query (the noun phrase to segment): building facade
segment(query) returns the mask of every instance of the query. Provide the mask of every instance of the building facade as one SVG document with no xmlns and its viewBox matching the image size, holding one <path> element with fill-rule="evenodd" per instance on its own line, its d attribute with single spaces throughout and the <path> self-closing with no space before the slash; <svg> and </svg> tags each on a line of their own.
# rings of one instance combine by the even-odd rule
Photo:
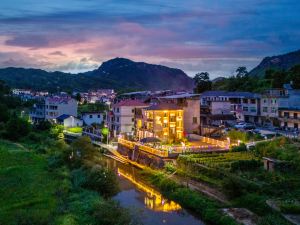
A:
<svg viewBox="0 0 300 225">
<path fill-rule="evenodd" d="M 168 103 L 159 103 L 161 104 L 153 105 L 142 110 L 142 115 L 136 116 L 136 135 L 138 139 L 149 137 L 155 137 L 165 141 L 170 140 L 181 140 L 184 136 L 184 112 L 183 108 L 177 105 Z"/>
<path fill-rule="evenodd" d="M 147 107 L 148 105 L 141 101 L 137 100 L 125 99 L 127 100 L 122 100 L 119 102 L 112 104 L 111 111 L 108 113 L 107 118 L 107 125 L 110 131 L 110 133 L 111 137 L 115 137 L 119 134 L 124 134 L 133 135 L 135 130 L 134 123 L 135 125 L 135 117 L 134 119 L 135 111 L 138 109 Z"/>
<path fill-rule="evenodd" d="M 101 112 L 85 112 L 83 113 L 82 113 L 81 117 L 84 123 L 84 124 L 89 126 L 93 124 L 102 124 L 105 120 L 105 113 Z"/>
</svg>

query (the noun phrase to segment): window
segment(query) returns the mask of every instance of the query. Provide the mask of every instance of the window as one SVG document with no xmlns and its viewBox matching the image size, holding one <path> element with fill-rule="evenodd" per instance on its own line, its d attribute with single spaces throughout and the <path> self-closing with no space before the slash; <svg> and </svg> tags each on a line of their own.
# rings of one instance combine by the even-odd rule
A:
<svg viewBox="0 0 300 225">
<path fill-rule="evenodd" d="M 243 99 L 243 103 L 247 104 L 248 103 L 248 99 Z"/>
<path fill-rule="evenodd" d="M 96 116 L 98 117 L 99 118 L 100 118 L 100 114 Z"/>
<path fill-rule="evenodd" d="M 255 99 L 251 99 L 251 104 L 255 104 L 256 102 L 256 100 Z"/>
<path fill-rule="evenodd" d="M 93 115 L 89 115 L 89 118 L 93 118 Z"/>
<path fill-rule="evenodd" d="M 132 118 L 132 122 L 134 122 L 134 118 Z"/>
<path fill-rule="evenodd" d="M 298 118 L 298 114 L 296 113 L 294 113 L 294 119 L 297 119 Z"/>
<path fill-rule="evenodd" d="M 193 121 L 192 119 L 193 123 L 193 124 L 197 124 L 197 117 L 193 117 Z"/>
<path fill-rule="evenodd" d="M 289 118 L 289 112 L 284 112 L 284 117 Z"/>
<path fill-rule="evenodd" d="M 266 113 L 268 112 L 268 107 L 263 107 L 263 112 L 267 112 Z"/>
<path fill-rule="evenodd" d="M 248 112 L 248 107 L 243 107 L 243 111 L 246 112 Z"/>
<path fill-rule="evenodd" d="M 294 123 L 294 128 L 297 129 L 298 129 L 298 123 Z"/>
<path fill-rule="evenodd" d="M 254 107 L 250 107 L 250 112 L 256 112 L 256 108 Z"/>
<path fill-rule="evenodd" d="M 136 112 L 135 111 L 135 109 L 132 109 L 132 113 Z"/>
<path fill-rule="evenodd" d="M 119 122 L 119 117 L 116 117 L 116 121 Z"/>
<path fill-rule="evenodd" d="M 118 114 L 119 112 L 119 108 L 116 108 L 117 112 Z"/>
</svg>

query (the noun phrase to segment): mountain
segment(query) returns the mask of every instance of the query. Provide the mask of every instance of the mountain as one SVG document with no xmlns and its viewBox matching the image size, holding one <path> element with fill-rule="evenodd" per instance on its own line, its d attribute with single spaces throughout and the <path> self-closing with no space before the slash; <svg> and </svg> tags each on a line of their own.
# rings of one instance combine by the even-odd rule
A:
<svg viewBox="0 0 300 225">
<path fill-rule="evenodd" d="M 39 69 L 32 69 L 16 68 L 12 67 L 8 68 L 0 69 L 0 80 L 4 80 L 8 85 L 14 88 L 30 88 L 35 90 L 64 91 L 70 91 L 74 90 L 79 91 L 86 91 L 90 89 L 112 88 L 118 90 L 157 90 L 166 89 L 189 90 L 193 89 L 193 80 L 189 77 L 181 70 L 159 65 L 150 64 L 142 62 L 136 62 L 123 58 L 115 58 L 105 62 L 96 70 L 78 74 L 74 74 L 59 72 L 49 72 Z"/>
<path fill-rule="evenodd" d="M 267 69 L 282 70 L 287 70 L 294 66 L 295 65 L 300 64 L 300 50 L 296 50 L 298 51 L 291 52 L 286 54 L 269 57 L 264 58 L 258 66 L 251 70 L 249 74 L 255 76 L 263 76 L 265 72 Z"/>
</svg>

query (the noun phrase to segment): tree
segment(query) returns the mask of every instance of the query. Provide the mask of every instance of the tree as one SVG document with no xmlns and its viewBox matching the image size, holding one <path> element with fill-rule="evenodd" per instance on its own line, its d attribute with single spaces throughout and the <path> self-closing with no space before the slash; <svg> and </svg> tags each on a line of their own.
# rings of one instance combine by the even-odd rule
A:
<svg viewBox="0 0 300 225">
<path fill-rule="evenodd" d="M 14 116 L 6 123 L 5 128 L 5 135 L 8 139 L 13 140 L 18 140 L 23 137 L 30 133 L 31 127 L 28 121 L 22 119 L 15 116 Z"/>
<path fill-rule="evenodd" d="M 236 76 L 237 78 L 241 78 L 247 76 L 248 74 L 247 68 L 243 66 L 242 67 L 238 67 L 236 70 Z"/>
<path fill-rule="evenodd" d="M 297 65 L 291 68 L 288 73 L 288 77 L 289 81 L 292 81 L 293 88 L 298 89 L 300 89 L 300 64 L 298 65 Z"/>
<path fill-rule="evenodd" d="M 75 97 L 75 99 L 79 102 L 81 102 L 81 97 L 80 93 L 77 93 Z"/>
<path fill-rule="evenodd" d="M 207 72 L 200 72 L 202 73 L 197 73 L 193 79 L 196 86 L 194 90 L 195 93 L 200 93 L 211 90 L 212 86 L 212 83 L 209 78 L 209 73 Z"/>
</svg>

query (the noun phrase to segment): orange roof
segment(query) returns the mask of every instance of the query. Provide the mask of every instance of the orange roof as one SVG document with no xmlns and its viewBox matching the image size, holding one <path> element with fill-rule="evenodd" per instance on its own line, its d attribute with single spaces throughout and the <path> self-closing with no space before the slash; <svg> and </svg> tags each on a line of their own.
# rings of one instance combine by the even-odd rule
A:
<svg viewBox="0 0 300 225">
<path fill-rule="evenodd" d="M 113 105 L 114 107 L 129 106 L 143 107 L 147 107 L 149 105 L 147 104 L 142 101 L 138 100 L 126 99 L 127 100 L 123 100 Z"/>
</svg>

